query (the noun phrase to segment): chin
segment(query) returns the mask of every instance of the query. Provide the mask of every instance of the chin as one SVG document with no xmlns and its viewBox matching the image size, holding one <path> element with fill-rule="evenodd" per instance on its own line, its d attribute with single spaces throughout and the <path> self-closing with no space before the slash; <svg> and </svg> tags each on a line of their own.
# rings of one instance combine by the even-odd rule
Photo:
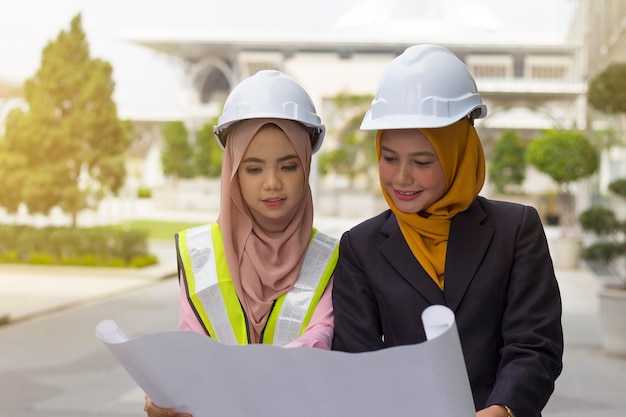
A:
<svg viewBox="0 0 626 417">
<path fill-rule="evenodd" d="M 421 209 L 421 207 L 415 204 L 408 203 L 405 201 L 400 201 L 394 200 L 394 202 L 396 206 L 400 211 L 404 213 L 413 214 L 419 212 Z"/>
<path fill-rule="evenodd" d="M 282 211 L 280 212 L 263 210 L 265 211 L 257 211 L 256 213 L 263 218 L 264 218 L 268 220 L 279 220 L 285 217 L 287 213 Z"/>
</svg>

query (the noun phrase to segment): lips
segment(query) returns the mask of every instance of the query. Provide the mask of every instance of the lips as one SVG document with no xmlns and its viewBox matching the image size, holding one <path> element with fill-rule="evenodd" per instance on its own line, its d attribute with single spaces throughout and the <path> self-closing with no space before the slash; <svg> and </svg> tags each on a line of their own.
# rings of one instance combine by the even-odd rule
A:
<svg viewBox="0 0 626 417">
<path fill-rule="evenodd" d="M 265 206 L 269 208 L 276 208 L 282 205 L 282 204 L 286 199 L 287 198 L 273 197 L 271 198 L 263 199 L 262 201 Z"/>
<path fill-rule="evenodd" d="M 420 192 L 416 191 L 410 191 L 394 190 L 396 196 L 399 200 L 408 201 L 413 199 L 420 195 Z"/>
<path fill-rule="evenodd" d="M 262 200 L 263 202 L 270 203 L 276 203 L 285 200 L 284 198 L 277 197 L 275 198 L 269 198 Z"/>
</svg>

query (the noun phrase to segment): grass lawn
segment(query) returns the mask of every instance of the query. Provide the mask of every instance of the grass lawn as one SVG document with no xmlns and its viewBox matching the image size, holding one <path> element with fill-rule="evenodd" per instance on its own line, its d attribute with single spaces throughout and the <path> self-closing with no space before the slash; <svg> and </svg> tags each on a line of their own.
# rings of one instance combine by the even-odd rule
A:
<svg viewBox="0 0 626 417">
<path fill-rule="evenodd" d="M 174 238 L 174 234 L 186 229 L 204 224 L 205 223 L 187 222 L 171 222 L 165 221 L 143 220 L 136 220 L 125 222 L 118 226 L 123 227 L 130 227 L 134 229 L 140 229 L 149 231 L 148 239 L 163 240 L 171 240 Z"/>
</svg>

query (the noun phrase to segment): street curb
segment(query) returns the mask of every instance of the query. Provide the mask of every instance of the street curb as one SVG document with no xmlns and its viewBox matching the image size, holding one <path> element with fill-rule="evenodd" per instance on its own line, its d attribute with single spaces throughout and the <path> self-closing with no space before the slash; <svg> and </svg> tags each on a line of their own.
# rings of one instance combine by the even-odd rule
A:
<svg viewBox="0 0 626 417">
<path fill-rule="evenodd" d="M 109 268 L 70 266 L 50 266 L 15 264 L 3 264 L 0 273 L 0 327 L 17 323 L 80 306 L 89 303 L 105 300 L 177 277 L 177 271 L 170 266 L 162 265 L 155 265 L 143 268 Z M 2 297 L 8 297 L 28 300 L 29 292 L 23 293 L 19 291 L 29 286 L 28 280 L 35 283 L 46 281 L 58 288 L 69 287 L 75 290 L 76 282 L 93 280 L 88 285 L 90 290 L 80 294 L 64 295 L 52 294 L 48 303 L 25 308 L 21 305 L 29 305 L 27 301 L 23 303 L 15 310 L 11 309 L 12 300 L 6 299 L 2 303 Z M 109 285 L 101 285 L 105 281 Z"/>
</svg>

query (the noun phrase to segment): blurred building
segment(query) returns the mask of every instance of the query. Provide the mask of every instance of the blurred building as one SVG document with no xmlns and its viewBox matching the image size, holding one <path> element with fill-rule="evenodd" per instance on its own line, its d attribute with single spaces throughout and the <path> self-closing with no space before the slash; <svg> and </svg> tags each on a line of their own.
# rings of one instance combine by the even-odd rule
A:
<svg viewBox="0 0 626 417">
<path fill-rule="evenodd" d="M 579 0 L 580 5 L 574 19 L 572 28 L 583 27 L 583 31 L 577 31 L 582 40 L 581 59 L 585 68 L 585 77 L 592 78 L 614 62 L 626 62 L 626 2 L 622 0 Z"/>
<path fill-rule="evenodd" d="M 571 26 L 570 37 L 577 43 L 581 45 L 577 57 L 577 65 L 582 69 L 584 79 L 589 81 L 599 74 L 611 64 L 617 62 L 626 62 L 626 0 L 578 0 L 579 4 Z M 603 150 L 601 168 L 595 190 L 590 191 L 599 195 L 595 198 L 607 198 L 606 194 L 607 186 L 612 180 L 626 177 L 626 115 L 604 115 L 588 107 L 587 112 L 588 122 L 592 131 L 598 132 L 605 131 L 611 136 L 610 140 L 616 141 L 619 145 Z"/>
<path fill-rule="evenodd" d="M 187 63 L 189 124 L 198 125 L 207 120 L 203 108 L 219 109 L 231 88 L 241 80 L 262 69 L 278 69 L 298 80 L 311 94 L 324 120 L 328 120 L 329 100 L 340 93 L 355 95 L 374 94 L 379 77 L 386 65 L 409 46 L 419 43 L 436 43 L 447 47 L 466 63 L 476 78 L 479 90 L 489 109 L 488 118 L 476 121 L 488 156 L 492 140 L 499 137 L 502 129 L 515 128 L 529 141 L 542 129 L 552 128 L 586 128 L 585 74 L 580 62 L 580 34 L 569 38 L 532 32 L 532 27 L 525 32 L 511 31 L 485 3 L 477 0 L 471 7 L 451 7 L 452 3 L 423 0 L 399 0 L 394 2 L 376 1 L 350 1 L 351 5 L 324 10 L 324 19 L 312 15 L 307 19 L 284 19 L 269 23 L 265 20 L 239 22 L 235 19 L 217 20 L 202 29 L 137 31 L 127 37 L 130 41 L 169 55 Z M 537 189 L 554 187 L 546 177 L 530 175 L 529 185 Z M 191 113 L 205 118 L 198 120 Z M 333 140 L 331 131 L 327 140 Z M 246 15 L 254 15 L 254 9 Z"/>
<path fill-rule="evenodd" d="M 488 157 L 492 141 L 500 136 L 502 129 L 513 128 L 529 141 L 540 131 L 551 127 L 589 129 L 616 121 L 598 120 L 590 113 L 586 103 L 587 80 L 614 61 L 625 60 L 626 47 L 624 39 L 626 2 L 622 0 L 571 0 L 567 2 L 576 12 L 568 33 L 536 32 L 530 23 L 521 24 L 526 30 L 515 29 L 501 19 L 492 7 L 496 2 L 476 0 L 469 8 L 464 0 L 433 1 L 429 0 L 348 0 L 340 2 L 325 0 L 303 13 L 298 5 L 288 0 L 274 0 L 266 2 L 246 2 L 246 13 L 240 13 L 243 0 L 212 4 L 212 16 L 194 17 L 188 26 L 148 28 L 136 27 L 124 36 L 128 41 L 165 54 L 186 64 L 186 84 L 183 105 L 173 107 L 164 112 L 134 110 L 119 115 L 134 121 L 137 140 L 129 154 L 129 169 L 132 186 L 158 187 L 166 182 L 160 168 L 161 126 L 169 120 L 183 120 L 190 131 L 198 130 L 217 115 L 230 89 L 244 78 L 262 69 L 278 69 L 298 80 L 311 94 L 324 120 L 330 120 L 331 99 L 339 93 L 355 95 L 373 94 L 380 75 L 387 64 L 407 47 L 419 43 L 437 43 L 449 48 L 466 63 L 476 78 L 479 90 L 489 109 L 488 117 L 476 122 Z M 604 183 L 618 171 L 625 172 L 624 157 L 616 150 L 607 157 L 600 182 Z M 526 191 L 537 193 L 555 186 L 545 177 L 531 171 L 524 187 Z M 18 103 L 5 100 L 0 104 L 1 113 Z M 543 11 L 532 11 L 539 19 Z M 327 140 L 332 143 L 332 131 Z"/>
<path fill-rule="evenodd" d="M 340 93 L 357 94 L 373 94 L 380 74 L 387 63 L 409 46 L 418 43 L 437 43 L 449 48 L 466 63 L 477 79 L 478 86 L 491 112 L 483 128 L 495 130 L 508 127 L 525 130 L 542 129 L 553 126 L 563 128 L 584 127 L 585 119 L 584 97 L 585 81 L 577 60 L 579 44 L 568 39 L 530 33 L 513 33 L 500 26 L 497 18 L 490 9 L 480 9 L 482 2 L 476 2 L 474 11 L 468 15 L 466 8 L 447 7 L 446 2 L 401 0 L 392 2 L 355 1 L 351 8 L 325 12 L 325 18 L 318 27 L 309 28 L 300 21 L 284 20 L 274 27 L 261 19 L 256 28 L 230 19 L 225 26 L 215 22 L 209 29 L 139 32 L 128 38 L 133 42 L 178 58 L 188 64 L 190 108 L 222 102 L 235 84 L 262 69 L 278 69 L 297 79 L 312 95 L 323 114 L 325 100 Z"/>
</svg>

